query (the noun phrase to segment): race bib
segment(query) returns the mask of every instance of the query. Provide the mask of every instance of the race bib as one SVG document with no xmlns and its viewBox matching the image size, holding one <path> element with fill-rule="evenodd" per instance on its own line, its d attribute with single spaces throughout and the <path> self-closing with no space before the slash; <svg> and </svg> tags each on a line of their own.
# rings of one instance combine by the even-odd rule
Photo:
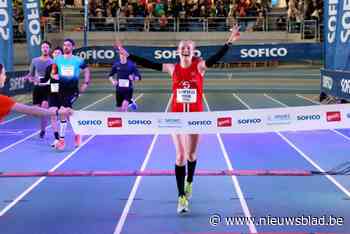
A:
<svg viewBox="0 0 350 234">
<path fill-rule="evenodd" d="M 58 93 L 59 91 L 59 83 L 52 83 L 54 84 L 50 84 L 50 88 L 52 93 Z"/>
<path fill-rule="evenodd" d="M 126 79 L 119 79 L 118 81 L 119 87 L 124 87 L 125 88 L 129 87 L 130 83 L 130 81 Z"/>
<path fill-rule="evenodd" d="M 196 103 L 197 101 L 197 90 L 195 89 L 177 89 L 177 103 Z"/>
<path fill-rule="evenodd" d="M 70 65 L 63 65 L 61 69 L 61 72 L 62 76 L 69 77 L 73 77 L 74 75 L 74 67 Z"/>
</svg>

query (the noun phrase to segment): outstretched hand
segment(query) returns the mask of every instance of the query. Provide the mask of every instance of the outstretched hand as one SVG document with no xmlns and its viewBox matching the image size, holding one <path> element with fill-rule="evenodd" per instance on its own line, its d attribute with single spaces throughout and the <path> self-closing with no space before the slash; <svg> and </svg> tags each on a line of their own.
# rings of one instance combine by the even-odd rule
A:
<svg viewBox="0 0 350 234">
<path fill-rule="evenodd" d="M 240 25 L 239 27 L 236 23 L 230 30 L 231 31 L 228 41 L 227 39 L 227 43 L 232 43 L 238 40 L 239 40 L 240 36 L 240 31 L 239 33 Z"/>
<path fill-rule="evenodd" d="M 122 41 L 116 40 L 114 44 L 114 48 L 118 50 L 120 54 L 122 54 L 127 57 L 129 56 L 129 54 L 124 48 L 121 42 Z"/>
<path fill-rule="evenodd" d="M 123 46 L 121 41 L 117 39 L 114 43 L 113 47 L 116 49 L 118 49 Z"/>
</svg>

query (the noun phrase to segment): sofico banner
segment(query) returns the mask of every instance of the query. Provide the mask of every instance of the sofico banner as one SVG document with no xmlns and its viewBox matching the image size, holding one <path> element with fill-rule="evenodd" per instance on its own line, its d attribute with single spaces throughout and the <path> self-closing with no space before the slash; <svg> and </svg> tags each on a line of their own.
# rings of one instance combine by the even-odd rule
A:
<svg viewBox="0 0 350 234">
<path fill-rule="evenodd" d="M 324 31 L 325 45 L 325 68 L 331 70 L 345 70 L 350 71 L 350 8 L 350 0 L 328 0 L 324 2 L 324 22 L 325 27 Z"/>
<path fill-rule="evenodd" d="M 13 69 L 13 52 L 14 54 L 13 45 L 13 30 L 12 1 L 10 0 L 0 0 L 0 63 L 4 65 L 7 72 L 8 71 L 12 71 Z"/>
<path fill-rule="evenodd" d="M 71 118 L 71 122 L 75 133 L 86 135 L 109 135 L 152 134 L 194 133 L 204 134 L 227 133 L 258 133 L 278 131 L 297 131 L 327 129 L 349 128 L 350 124 L 350 104 L 343 104 L 339 105 L 315 106 L 248 110 L 198 113 L 199 112 L 186 113 L 134 113 L 83 111 L 76 111 Z"/>
<path fill-rule="evenodd" d="M 322 48 L 320 43 L 293 43 L 291 44 L 271 44 L 249 45 L 232 45 L 227 53 L 220 62 L 231 62 L 254 61 L 293 61 L 309 59 L 310 60 L 318 60 L 322 59 Z M 148 59 L 157 62 L 163 63 L 176 62 L 177 60 L 177 47 L 153 47 L 131 46 L 126 46 L 128 52 Z M 94 47 L 86 47 L 77 49 L 74 53 L 84 59 L 91 64 L 111 64 L 116 59 L 118 59 L 118 55 L 111 46 L 96 46 Z M 205 59 L 214 54 L 219 50 L 221 46 L 199 46 L 195 52 L 195 55 Z"/>
<path fill-rule="evenodd" d="M 350 70 L 349 72 L 339 71 L 325 70 L 321 70 L 321 90 L 326 93 L 339 98 L 344 99 L 350 99 Z"/>
<path fill-rule="evenodd" d="M 23 94 L 27 93 L 31 91 L 33 87 L 33 84 L 27 80 L 24 76 L 29 73 L 27 72 L 29 71 L 18 71 L 14 72 L 7 72 L 6 74 L 7 78 L 5 84 L 3 88 L 0 88 L 0 93 L 4 93 L 4 94 L 12 96 L 13 95 Z"/>
<path fill-rule="evenodd" d="M 27 45 L 28 57 L 31 61 L 32 58 L 37 57 L 40 55 L 40 47 L 42 39 L 41 33 L 40 14 L 40 1 L 38 0 L 24 0 L 23 3 L 23 7 L 25 19 L 25 26 Z"/>
</svg>

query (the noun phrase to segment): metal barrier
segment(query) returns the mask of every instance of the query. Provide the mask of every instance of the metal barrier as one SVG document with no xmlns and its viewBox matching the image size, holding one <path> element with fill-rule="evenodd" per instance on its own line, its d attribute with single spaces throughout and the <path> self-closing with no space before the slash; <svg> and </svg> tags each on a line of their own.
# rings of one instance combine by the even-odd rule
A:
<svg viewBox="0 0 350 234">
<path fill-rule="evenodd" d="M 317 40 L 318 36 L 318 24 L 317 20 L 304 20 L 304 22 L 302 24 L 302 39 L 313 39 Z"/>
<path fill-rule="evenodd" d="M 301 39 L 320 41 L 322 37 L 322 25 L 316 20 L 306 20 L 302 22 L 290 21 L 285 17 L 281 15 L 271 15 L 269 14 L 264 17 L 207 17 L 209 18 L 197 17 L 176 18 L 170 17 L 89 17 L 88 30 L 93 32 L 100 31 L 123 32 L 123 31 L 166 32 L 222 32 L 227 31 L 231 28 L 233 24 L 238 23 L 241 27 L 241 31 L 247 32 L 256 31 L 280 31 L 286 33 L 286 39 L 288 33 L 299 33 Z M 44 34 L 53 32 L 74 31 L 83 31 L 83 16 L 80 14 L 69 14 L 67 15 L 59 15 L 47 18 L 44 23 Z"/>
</svg>

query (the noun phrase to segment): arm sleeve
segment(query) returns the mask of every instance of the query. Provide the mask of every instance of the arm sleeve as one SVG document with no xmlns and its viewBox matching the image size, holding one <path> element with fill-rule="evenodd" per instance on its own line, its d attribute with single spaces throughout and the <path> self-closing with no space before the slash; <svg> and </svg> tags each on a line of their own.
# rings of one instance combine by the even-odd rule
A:
<svg viewBox="0 0 350 234">
<path fill-rule="evenodd" d="M 225 45 L 221 47 L 217 53 L 208 58 L 205 62 L 206 67 L 210 67 L 214 65 L 216 63 L 226 54 L 229 49 L 229 45 L 227 44 L 226 44 Z"/>
<path fill-rule="evenodd" d="M 137 70 L 136 64 L 132 63 L 132 69 L 133 67 L 132 72 L 134 75 L 135 76 L 139 77 L 139 81 L 140 80 L 142 79 L 141 74 L 140 75 L 138 68 Z"/>
<path fill-rule="evenodd" d="M 41 80 L 45 83 L 48 82 L 51 78 L 51 74 L 52 64 L 48 66 L 45 70 L 44 78 Z"/>
<path fill-rule="evenodd" d="M 146 59 L 135 55 L 130 54 L 129 57 L 129 59 L 143 67 L 148 68 L 150 68 L 158 71 L 162 71 L 163 69 L 163 65 L 160 63 L 156 63 L 152 61 Z"/>
<path fill-rule="evenodd" d="M 85 60 L 82 59 L 82 60 L 79 67 L 82 69 L 84 69 L 88 67 L 88 66 Z"/>
<path fill-rule="evenodd" d="M 35 67 L 33 63 L 33 61 L 30 65 L 29 72 L 30 75 L 34 77 L 35 75 Z"/>
<path fill-rule="evenodd" d="M 113 65 L 110 72 L 108 76 L 108 78 L 112 76 L 114 76 L 115 72 L 116 74 L 116 68 L 115 70 L 116 67 L 114 63 Z"/>
</svg>

